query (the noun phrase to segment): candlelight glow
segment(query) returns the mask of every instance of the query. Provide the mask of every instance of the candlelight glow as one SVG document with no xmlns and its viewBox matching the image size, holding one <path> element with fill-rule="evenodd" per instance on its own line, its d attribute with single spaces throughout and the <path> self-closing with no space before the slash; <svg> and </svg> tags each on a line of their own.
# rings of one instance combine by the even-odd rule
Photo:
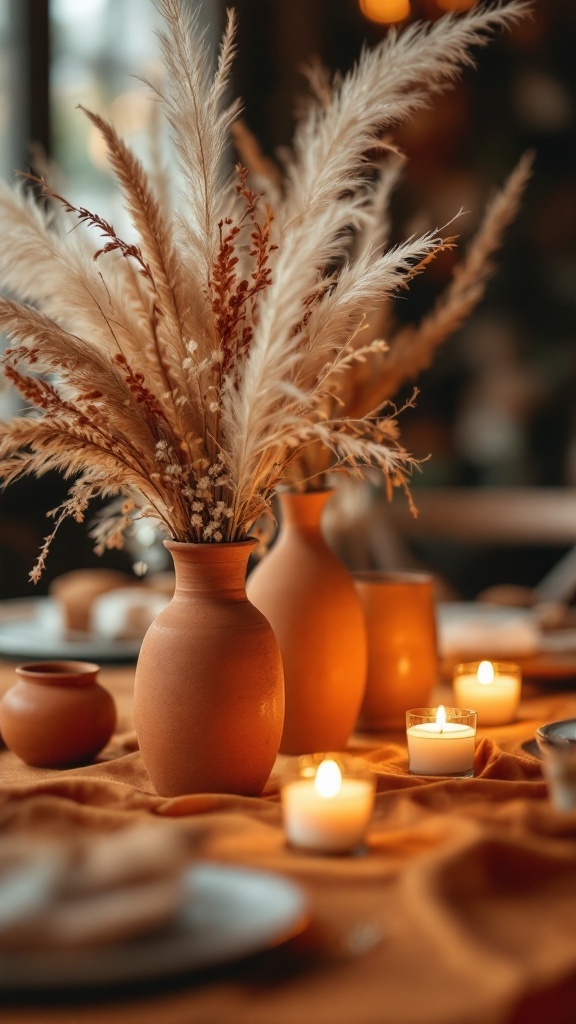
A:
<svg viewBox="0 0 576 1024">
<path fill-rule="evenodd" d="M 480 684 L 488 685 L 494 683 L 494 669 L 492 663 L 488 661 L 482 661 L 479 665 L 477 671 L 477 677 Z"/>
<path fill-rule="evenodd" d="M 332 760 L 326 760 L 321 762 L 318 768 L 315 779 L 315 787 L 320 796 L 327 798 L 331 798 L 337 795 L 340 790 L 342 782 L 342 777 L 340 769 L 337 763 Z"/>
<path fill-rule="evenodd" d="M 360 9 L 363 15 L 370 20 L 382 24 L 389 24 L 401 21 L 410 16 L 411 11 L 410 0 L 360 0 Z"/>
<path fill-rule="evenodd" d="M 440 731 L 442 731 L 446 724 L 446 711 L 444 706 L 440 705 L 437 710 L 436 719 L 436 723 L 439 727 Z"/>
</svg>

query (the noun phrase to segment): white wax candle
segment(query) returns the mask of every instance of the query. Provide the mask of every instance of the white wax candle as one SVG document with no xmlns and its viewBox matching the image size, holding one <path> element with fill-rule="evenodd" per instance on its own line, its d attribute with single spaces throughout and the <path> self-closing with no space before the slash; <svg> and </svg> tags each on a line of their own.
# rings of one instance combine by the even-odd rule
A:
<svg viewBox="0 0 576 1024">
<path fill-rule="evenodd" d="M 374 787 L 370 779 L 342 777 L 336 762 L 327 760 L 320 763 L 316 777 L 312 778 L 301 777 L 286 783 L 282 789 L 282 801 L 285 827 L 288 840 L 292 845 L 328 853 L 341 853 L 348 852 L 360 846 L 364 840 L 374 801 Z"/>
<path fill-rule="evenodd" d="M 456 705 L 473 708 L 478 712 L 478 724 L 482 726 L 506 724 L 514 720 L 520 699 L 521 685 L 520 671 L 505 671 L 506 665 L 501 671 L 489 661 L 480 662 L 476 671 L 464 672 L 456 671 L 453 681 Z"/>
<path fill-rule="evenodd" d="M 426 775 L 459 775 L 472 771 L 474 762 L 475 740 L 475 729 L 468 725 L 450 721 L 443 720 L 440 712 L 445 709 L 440 708 L 437 722 L 424 722 L 410 726 L 407 730 L 407 737 L 410 771 L 415 774 Z"/>
</svg>

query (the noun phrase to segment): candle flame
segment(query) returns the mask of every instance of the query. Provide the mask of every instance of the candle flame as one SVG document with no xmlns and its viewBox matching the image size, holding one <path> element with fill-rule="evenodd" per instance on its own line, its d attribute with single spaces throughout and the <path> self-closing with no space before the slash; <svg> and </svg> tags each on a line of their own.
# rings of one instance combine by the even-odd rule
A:
<svg viewBox="0 0 576 1024">
<path fill-rule="evenodd" d="M 444 706 L 440 705 L 437 710 L 436 719 L 436 723 L 439 727 L 442 732 L 446 723 L 446 711 Z"/>
<path fill-rule="evenodd" d="M 363 15 L 370 20 L 382 24 L 391 24 L 395 22 L 401 21 L 409 17 L 411 12 L 410 0 L 360 0 L 360 9 Z"/>
<path fill-rule="evenodd" d="M 477 677 L 479 684 L 488 685 L 494 682 L 494 669 L 492 663 L 489 661 L 482 661 L 479 665 L 477 671 Z"/>
<path fill-rule="evenodd" d="M 337 795 L 341 787 L 342 776 L 338 764 L 333 760 L 323 760 L 318 767 L 315 779 L 315 787 L 320 796 L 327 798 L 331 798 Z"/>
</svg>

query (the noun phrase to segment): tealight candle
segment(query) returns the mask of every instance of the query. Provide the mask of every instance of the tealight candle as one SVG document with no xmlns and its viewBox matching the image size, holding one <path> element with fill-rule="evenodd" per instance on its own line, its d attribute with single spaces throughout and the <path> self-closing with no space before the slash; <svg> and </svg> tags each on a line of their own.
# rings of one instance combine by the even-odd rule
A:
<svg viewBox="0 0 576 1024">
<path fill-rule="evenodd" d="M 296 773 L 288 774 L 281 786 L 281 794 L 284 822 L 287 838 L 291 845 L 325 853 L 349 853 L 363 845 L 374 802 L 375 779 L 364 762 L 334 754 L 301 757 Z"/>
<path fill-rule="evenodd" d="M 520 699 L 521 687 L 521 671 L 519 666 L 513 663 L 482 661 L 458 664 L 455 668 L 453 678 L 453 687 L 456 701 L 459 705 L 474 707 L 478 714 L 478 724 L 481 726 L 506 724 L 514 720 Z"/>
<path fill-rule="evenodd" d="M 476 731 L 476 712 L 465 708 L 446 708 L 441 705 L 437 708 L 419 708 L 408 711 L 406 715 L 409 769 L 412 774 L 429 775 L 473 776 Z"/>
</svg>

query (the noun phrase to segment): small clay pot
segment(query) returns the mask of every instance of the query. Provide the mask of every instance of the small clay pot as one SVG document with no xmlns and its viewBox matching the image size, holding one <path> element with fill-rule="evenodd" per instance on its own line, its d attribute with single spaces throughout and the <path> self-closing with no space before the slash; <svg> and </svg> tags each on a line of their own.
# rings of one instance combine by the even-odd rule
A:
<svg viewBox="0 0 576 1024">
<path fill-rule="evenodd" d="M 0 699 L 0 731 L 7 747 L 29 765 L 37 767 L 62 767 L 89 762 L 108 743 L 116 724 L 116 710 L 113 698 L 97 681 L 98 664 L 79 661 L 48 661 L 28 663 L 15 668 L 20 680 Z"/>
</svg>

